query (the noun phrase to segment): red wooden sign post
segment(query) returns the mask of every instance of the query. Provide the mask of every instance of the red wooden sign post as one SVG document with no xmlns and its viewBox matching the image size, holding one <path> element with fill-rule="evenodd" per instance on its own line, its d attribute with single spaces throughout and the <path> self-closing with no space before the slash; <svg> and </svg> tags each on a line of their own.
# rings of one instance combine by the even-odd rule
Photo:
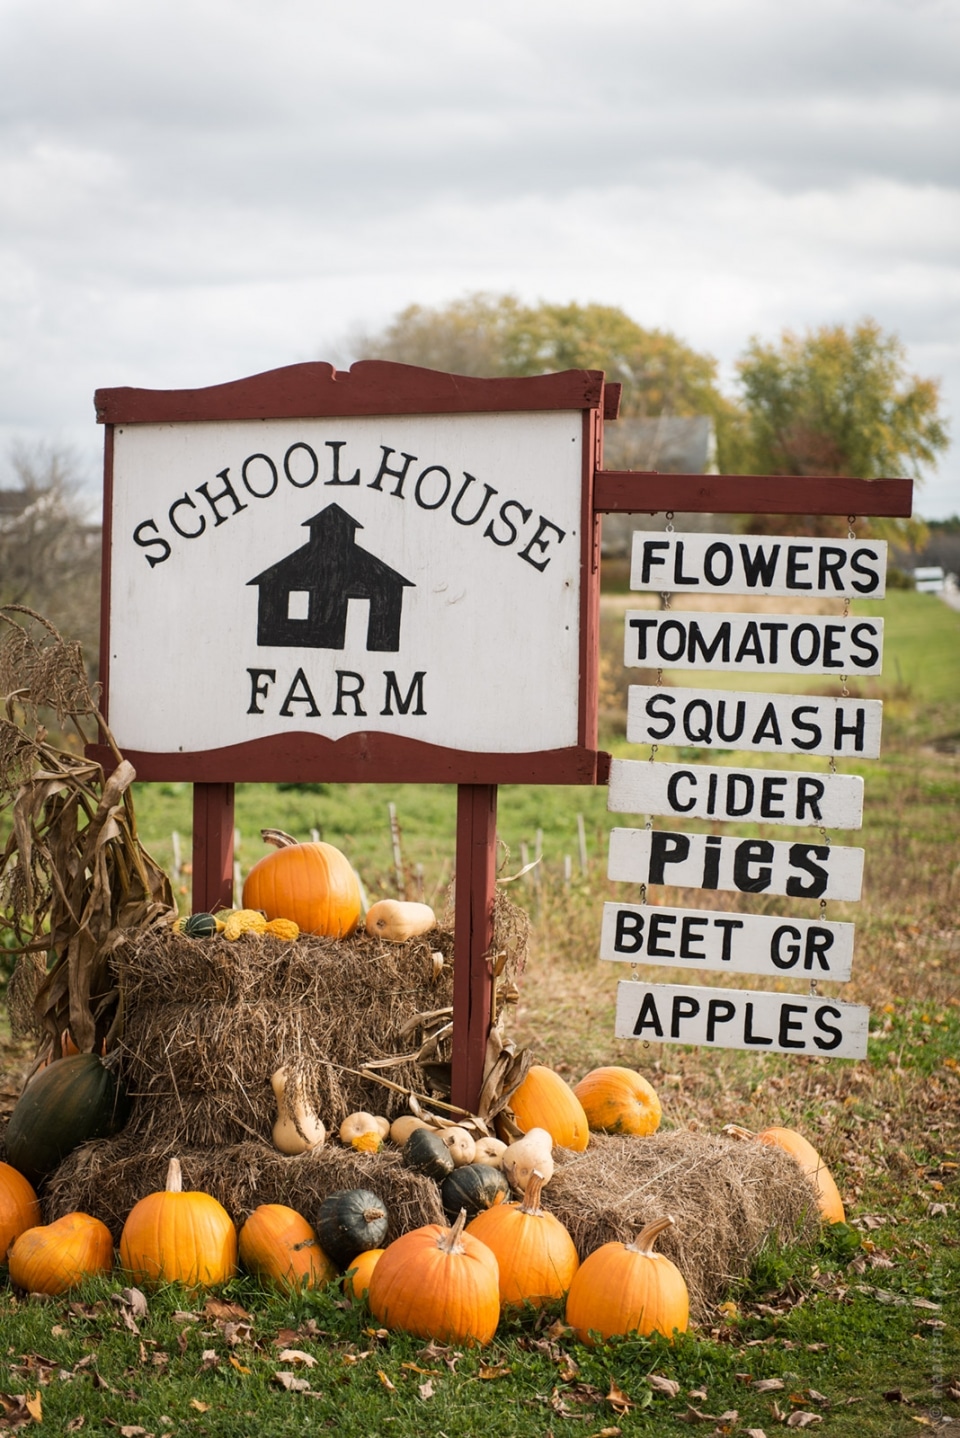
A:
<svg viewBox="0 0 960 1438">
<path fill-rule="evenodd" d="M 477 1106 L 491 1016 L 497 788 L 500 783 L 605 784 L 610 757 L 597 749 L 600 518 L 604 512 L 686 512 L 909 516 L 911 481 L 645 474 L 602 470 L 602 421 L 616 417 L 620 391 L 595 370 L 519 379 L 474 379 L 381 362 L 362 362 L 343 374 L 324 364 L 304 364 L 197 391 L 101 390 L 96 397 L 98 420 L 106 426 L 101 670 L 105 712 L 118 743 L 142 780 L 187 781 L 194 785 L 193 905 L 211 911 L 232 903 L 235 782 L 429 782 L 457 784 L 452 1102 L 470 1110 Z M 370 615 L 365 637 L 345 615 L 351 603 Z M 109 748 L 90 747 L 106 768 L 113 764 Z"/>
</svg>

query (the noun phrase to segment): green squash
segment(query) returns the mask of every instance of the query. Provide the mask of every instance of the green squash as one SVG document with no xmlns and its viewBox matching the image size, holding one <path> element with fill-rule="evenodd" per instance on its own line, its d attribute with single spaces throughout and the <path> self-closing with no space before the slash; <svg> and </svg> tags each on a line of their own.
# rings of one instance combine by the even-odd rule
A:
<svg viewBox="0 0 960 1438">
<path fill-rule="evenodd" d="M 466 1209 L 468 1221 L 480 1212 L 508 1199 L 510 1195 L 510 1187 L 504 1172 L 489 1165 L 473 1163 L 456 1167 L 441 1183 L 441 1199 L 446 1216 L 453 1222 L 462 1208 Z"/>
<path fill-rule="evenodd" d="M 214 936 L 218 931 L 218 923 L 215 917 L 209 913 L 202 912 L 189 915 L 178 922 L 177 929 L 182 935 L 192 938 L 208 938 Z"/>
<path fill-rule="evenodd" d="M 116 1074 L 98 1055 L 86 1053 L 67 1056 L 39 1071 L 28 1083 L 11 1114 L 5 1138 L 6 1153 L 9 1163 L 35 1184 L 56 1169 L 66 1156 L 82 1143 L 114 1134 L 122 1128 L 127 1118 L 129 1106 L 126 1094 Z"/>
<path fill-rule="evenodd" d="M 438 1133 L 428 1128 L 415 1129 L 409 1136 L 402 1149 L 404 1163 L 408 1168 L 432 1178 L 439 1183 L 454 1169 L 453 1156 Z"/>
<path fill-rule="evenodd" d="M 315 1227 L 321 1248 L 339 1268 L 345 1269 L 353 1258 L 366 1250 L 382 1247 L 387 1234 L 389 1218 L 386 1206 L 381 1198 L 371 1191 L 362 1189 L 336 1191 L 323 1200 Z"/>
</svg>

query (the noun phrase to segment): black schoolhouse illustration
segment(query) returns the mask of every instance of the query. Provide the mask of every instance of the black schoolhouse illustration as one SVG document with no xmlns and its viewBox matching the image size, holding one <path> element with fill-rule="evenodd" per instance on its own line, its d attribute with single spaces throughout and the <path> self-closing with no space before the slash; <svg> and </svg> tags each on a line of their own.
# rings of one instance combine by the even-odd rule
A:
<svg viewBox="0 0 960 1438">
<path fill-rule="evenodd" d="M 278 646 L 338 649 L 344 648 L 348 606 L 351 599 L 370 600 L 366 647 L 368 651 L 398 652 L 404 587 L 414 584 L 356 542 L 356 530 L 364 526 L 334 502 L 305 522 L 310 540 L 289 555 L 275 563 L 247 583 L 259 586 L 257 643 L 261 646 Z"/>
</svg>

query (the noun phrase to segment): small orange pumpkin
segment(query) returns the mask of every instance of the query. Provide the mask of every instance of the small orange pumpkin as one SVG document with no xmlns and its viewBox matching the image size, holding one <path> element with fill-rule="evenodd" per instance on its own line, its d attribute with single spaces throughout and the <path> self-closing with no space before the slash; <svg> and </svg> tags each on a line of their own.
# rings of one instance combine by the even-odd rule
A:
<svg viewBox="0 0 960 1438">
<path fill-rule="evenodd" d="M 686 1284 L 679 1270 L 669 1259 L 654 1250 L 652 1245 L 659 1234 L 675 1222 L 668 1216 L 647 1224 L 633 1243 L 609 1242 L 594 1250 L 581 1264 L 571 1282 L 566 1305 L 566 1322 L 583 1342 L 592 1344 L 596 1333 L 603 1339 L 637 1333 L 644 1336 L 657 1332 L 670 1338 L 674 1331 L 686 1332 L 689 1319 L 689 1298 Z"/>
<path fill-rule="evenodd" d="M 373 1271 L 385 1251 L 382 1247 L 364 1251 L 350 1260 L 348 1272 L 345 1276 L 345 1283 L 355 1299 L 362 1300 L 367 1296 Z"/>
<path fill-rule="evenodd" d="M 122 1267 L 139 1283 L 150 1285 L 179 1282 L 189 1287 L 214 1286 L 227 1282 L 237 1271 L 238 1245 L 235 1227 L 225 1209 L 211 1195 L 196 1191 L 183 1191 L 181 1166 L 178 1159 L 170 1158 L 165 1190 L 153 1193 L 140 1200 L 130 1212 L 122 1230 L 119 1250 Z"/>
<path fill-rule="evenodd" d="M 533 1065 L 511 1098 L 510 1104 L 521 1130 L 525 1133 L 533 1128 L 544 1128 L 550 1135 L 555 1145 L 577 1151 L 585 1151 L 589 1140 L 589 1124 L 582 1104 L 568 1084 L 553 1070 L 541 1065 Z"/>
<path fill-rule="evenodd" d="M 591 1130 L 617 1134 L 644 1136 L 655 1133 L 660 1124 L 662 1113 L 660 1100 L 654 1088 L 643 1076 L 634 1070 L 619 1066 L 604 1066 L 591 1071 L 572 1090 L 583 1106 Z"/>
<path fill-rule="evenodd" d="M 35 1191 L 28 1179 L 17 1168 L 0 1161 L 0 1263 L 4 1260 L 10 1246 L 23 1232 L 40 1224 L 42 1220 L 41 1207 Z"/>
<path fill-rule="evenodd" d="M 385 1249 L 372 1271 L 367 1298 L 372 1315 L 383 1326 L 427 1339 L 460 1344 L 487 1344 L 495 1334 L 500 1313 L 498 1264 L 494 1254 L 484 1243 L 463 1231 L 466 1211 L 462 1210 L 451 1229 L 435 1224 L 425 1225 L 399 1237 Z"/>
<path fill-rule="evenodd" d="M 315 1232 L 305 1218 L 292 1208 L 279 1204 L 263 1204 L 254 1209 L 241 1227 L 238 1237 L 239 1257 L 245 1268 L 270 1286 L 284 1290 L 319 1289 L 337 1277 L 337 1269 L 322 1249 Z"/>
<path fill-rule="evenodd" d="M 302 932 L 338 938 L 346 937 L 355 931 L 360 917 L 362 902 L 359 883 L 352 867 L 340 850 L 322 841 L 299 843 L 279 830 L 263 830 L 264 839 L 278 847 L 258 861 L 250 871 L 243 886 L 242 903 L 244 908 L 262 911 L 268 920 L 284 917 L 293 920 Z"/>
<path fill-rule="evenodd" d="M 480 1212 L 467 1227 L 467 1232 L 488 1245 L 498 1259 L 500 1302 L 505 1306 L 519 1306 L 528 1302 L 538 1307 L 562 1297 L 568 1290 L 579 1265 L 579 1256 L 569 1232 L 555 1216 L 539 1206 L 544 1177 L 535 1171 L 528 1182 L 522 1201 L 499 1203 Z"/>
<path fill-rule="evenodd" d="M 48 1225 L 30 1228 L 20 1235 L 11 1248 L 8 1259 L 10 1278 L 14 1284 L 28 1292 L 56 1295 L 62 1294 L 88 1276 L 109 1272 L 113 1266 L 114 1248 L 111 1232 L 101 1220 L 81 1212 L 71 1212 Z"/>
</svg>

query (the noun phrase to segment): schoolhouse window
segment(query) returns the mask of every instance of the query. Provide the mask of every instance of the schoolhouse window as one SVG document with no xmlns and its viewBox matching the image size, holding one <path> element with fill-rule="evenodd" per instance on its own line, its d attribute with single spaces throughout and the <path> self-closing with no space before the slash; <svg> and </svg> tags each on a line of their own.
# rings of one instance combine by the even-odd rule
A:
<svg viewBox="0 0 960 1438">
<path fill-rule="evenodd" d="M 306 620 L 309 616 L 309 608 L 310 592 L 302 590 L 290 590 L 288 594 L 287 616 L 288 620 Z"/>
</svg>

